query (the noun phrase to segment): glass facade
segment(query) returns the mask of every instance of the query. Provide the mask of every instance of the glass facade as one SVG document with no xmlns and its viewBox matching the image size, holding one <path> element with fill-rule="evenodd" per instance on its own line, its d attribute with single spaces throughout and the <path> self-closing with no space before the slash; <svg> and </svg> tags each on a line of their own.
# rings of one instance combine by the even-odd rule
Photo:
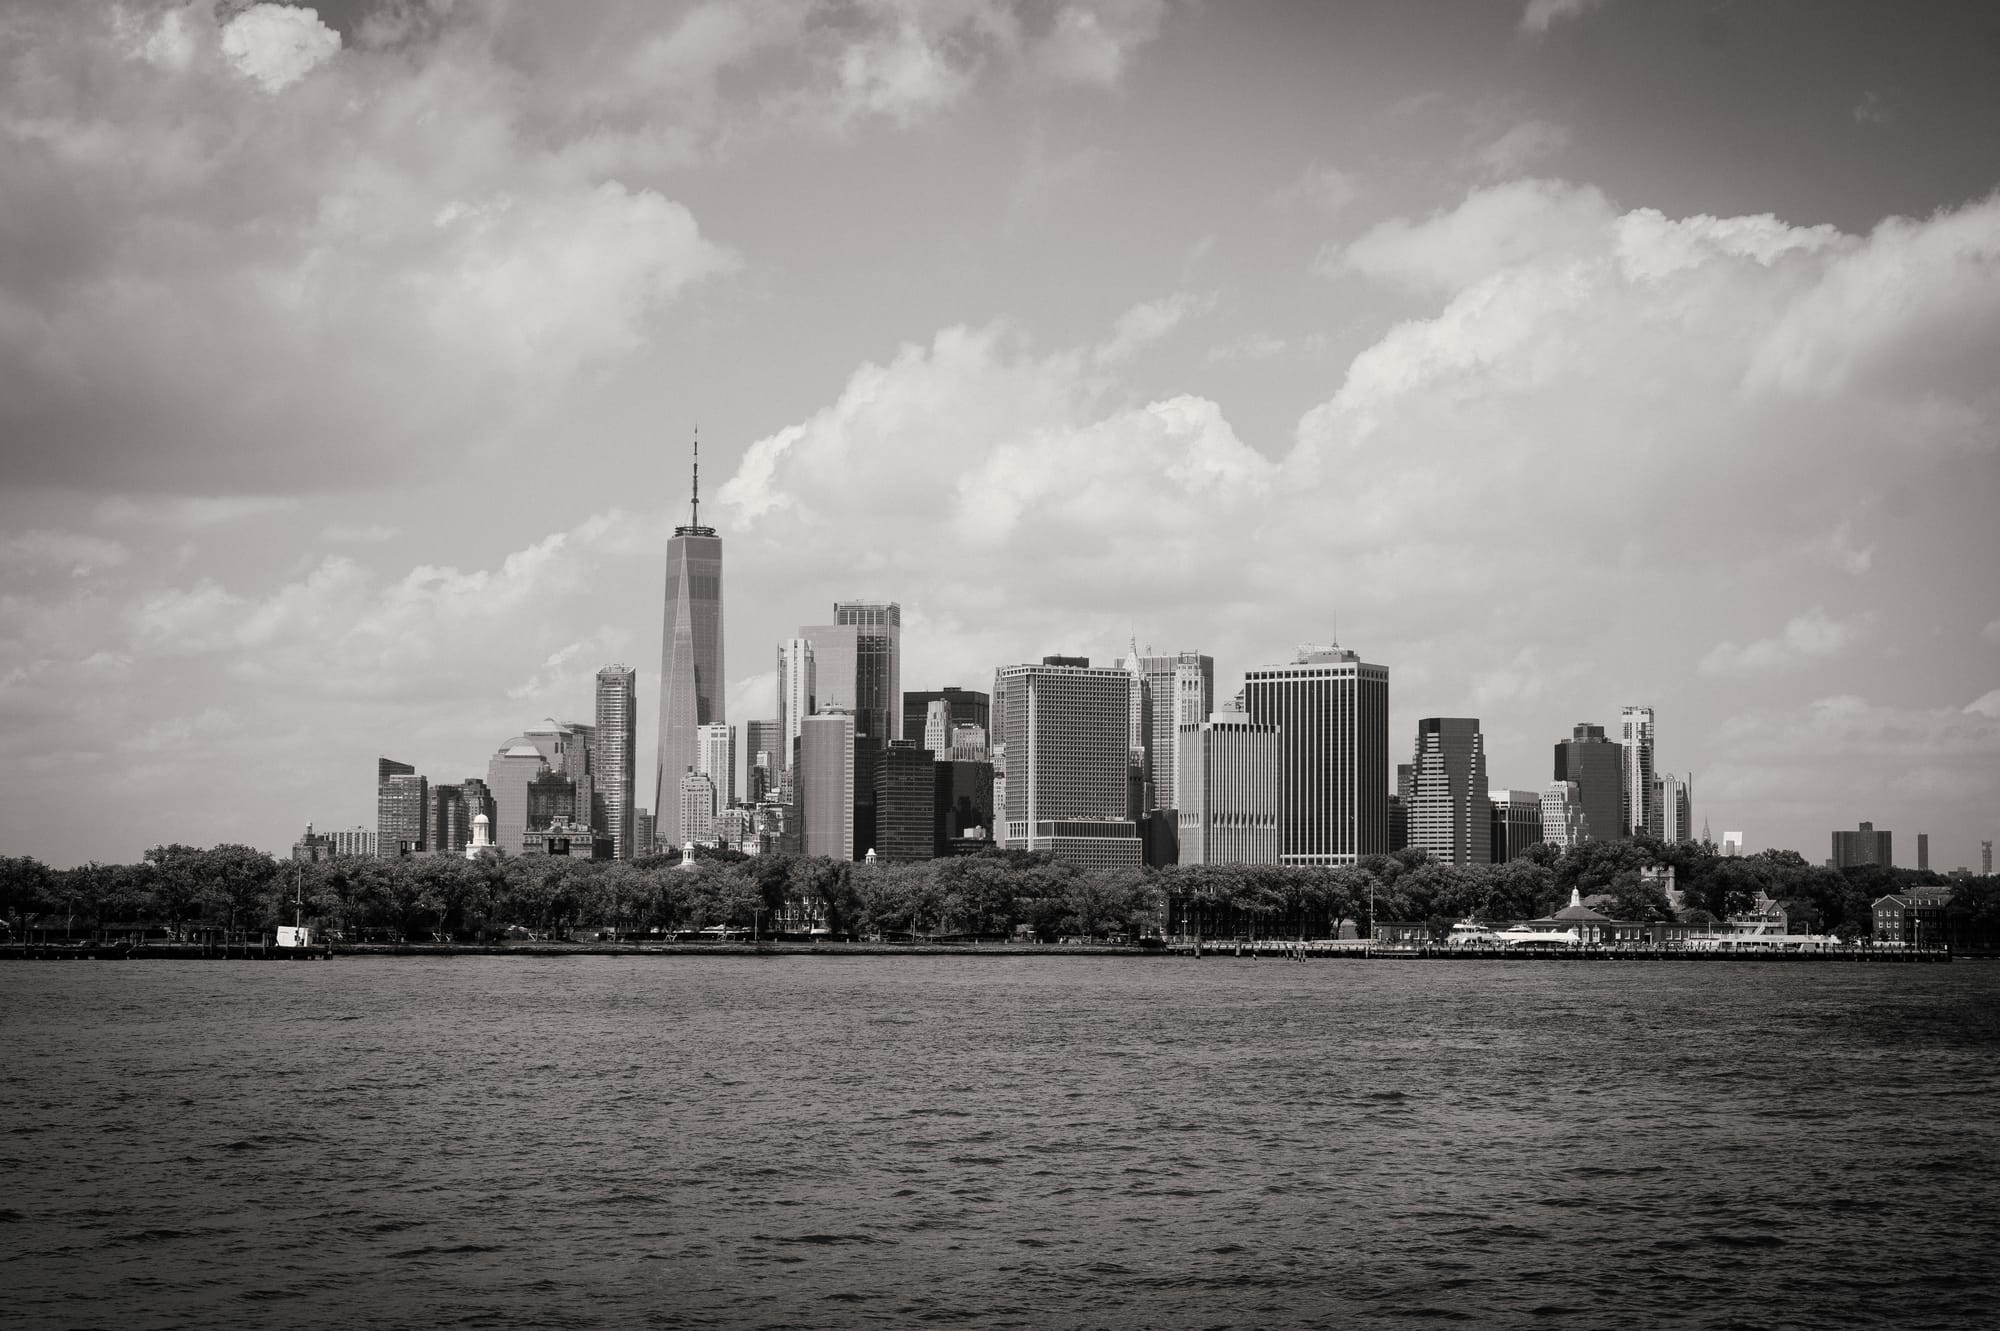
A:
<svg viewBox="0 0 2000 1331">
<path fill-rule="evenodd" d="M 900 604 L 894 602 L 853 601 L 835 603 L 835 625 L 855 628 L 854 707 L 858 734 L 882 742 L 904 738 L 900 668 L 901 644 Z"/>
<path fill-rule="evenodd" d="M 1553 779 L 1558 782 L 1568 781 L 1577 784 L 1582 820 L 1581 835 L 1587 839 L 1609 840 L 1625 836 L 1624 746 L 1606 738 L 1603 727 L 1581 722 L 1573 727 L 1572 739 L 1555 744 Z"/>
<path fill-rule="evenodd" d="M 1352 864 L 1361 856 L 1387 852 L 1389 837 L 1388 668 L 1361 662 L 1355 653 L 1331 647 L 1303 647 L 1291 664 L 1259 667 L 1246 672 L 1243 708 L 1254 721 L 1279 728 L 1281 781 L 1279 830 L 1281 864 L 1302 866 Z"/>
<path fill-rule="evenodd" d="M 698 727 L 725 720 L 723 630 L 723 545 L 713 528 L 689 525 L 676 528 L 667 549 L 656 785 L 657 833 L 664 843 L 677 847 L 685 842 L 680 816 L 680 779 L 697 765 Z"/>
<path fill-rule="evenodd" d="M 611 839 L 614 859 L 624 860 L 635 857 L 632 816 L 635 794 L 636 760 L 636 670 L 619 664 L 608 665 L 597 673 L 595 714 L 596 748 L 593 765 L 593 827 Z"/>
<path fill-rule="evenodd" d="M 1428 851 L 1435 859 L 1459 866 L 1490 863 L 1492 852 L 1491 814 L 1483 739 L 1477 718 L 1425 718 L 1419 721 L 1412 765 L 1412 794 L 1406 809 L 1410 845 Z"/>
</svg>

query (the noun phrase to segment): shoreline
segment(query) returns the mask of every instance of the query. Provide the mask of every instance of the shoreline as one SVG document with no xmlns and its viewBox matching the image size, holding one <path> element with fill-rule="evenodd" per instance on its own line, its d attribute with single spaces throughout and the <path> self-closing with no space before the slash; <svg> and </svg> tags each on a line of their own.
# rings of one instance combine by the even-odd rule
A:
<svg viewBox="0 0 2000 1331">
<path fill-rule="evenodd" d="M 1320 948 L 1285 942 L 1206 942 L 1198 953 L 1183 945 L 1149 948 L 1115 945 L 920 942 L 916 943 L 771 941 L 764 942 L 538 943 L 382 943 L 318 945 L 300 950 L 261 943 L 211 944 L 185 943 L 0 944 L 0 961 L 252 960 L 301 961 L 385 957 L 793 957 L 1054 957 L 1192 960 L 1538 962 L 1597 963 L 1622 962 L 1732 962 L 1890 964 L 1947 964 L 1955 960 L 1992 960 L 1996 954 L 1881 950 L 1819 951 L 1651 949 L 1499 950 L 1442 947 Z"/>
</svg>

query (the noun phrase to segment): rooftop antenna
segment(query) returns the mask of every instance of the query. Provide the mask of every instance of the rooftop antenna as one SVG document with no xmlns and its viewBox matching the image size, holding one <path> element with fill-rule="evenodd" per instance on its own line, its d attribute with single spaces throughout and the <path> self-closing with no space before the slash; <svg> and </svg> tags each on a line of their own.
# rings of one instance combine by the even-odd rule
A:
<svg viewBox="0 0 2000 1331">
<path fill-rule="evenodd" d="M 693 448 L 691 514 L 690 526 L 699 527 L 699 428 L 697 423 L 694 427 Z"/>
</svg>

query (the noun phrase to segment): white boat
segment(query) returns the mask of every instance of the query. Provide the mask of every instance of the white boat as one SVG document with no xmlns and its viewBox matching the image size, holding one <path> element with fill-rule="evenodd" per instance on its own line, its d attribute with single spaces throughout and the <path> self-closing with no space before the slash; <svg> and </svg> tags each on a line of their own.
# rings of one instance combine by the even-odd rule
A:
<svg viewBox="0 0 2000 1331">
<path fill-rule="evenodd" d="M 1525 924 L 1517 924 L 1507 929 L 1493 933 L 1491 937 L 1493 941 L 1509 947 L 1529 946 L 1558 947 L 1576 947 L 1580 941 L 1575 931 L 1563 930 L 1536 930 Z"/>
</svg>

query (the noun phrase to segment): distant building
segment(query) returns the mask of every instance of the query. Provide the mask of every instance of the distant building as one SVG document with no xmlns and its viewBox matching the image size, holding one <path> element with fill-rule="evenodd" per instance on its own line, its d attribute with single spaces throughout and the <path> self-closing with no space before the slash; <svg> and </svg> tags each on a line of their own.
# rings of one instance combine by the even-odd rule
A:
<svg viewBox="0 0 2000 1331">
<path fill-rule="evenodd" d="M 818 710 L 816 662 L 812 640 L 805 636 L 794 636 L 780 644 L 778 651 L 778 755 L 777 772 L 783 784 L 789 785 L 789 777 L 804 719 Z"/>
<path fill-rule="evenodd" d="M 1655 777 L 1655 716 L 1652 707 L 1625 706 L 1621 713 L 1622 780 L 1621 836 L 1648 834 L 1657 838 L 1663 835 L 1664 816 L 1656 800 Z"/>
<path fill-rule="evenodd" d="M 1428 851 L 1435 860 L 1461 866 L 1491 862 L 1491 820 L 1483 739 L 1477 718 L 1432 717 L 1419 719 L 1412 765 L 1412 797 L 1407 809 L 1411 845 Z"/>
<path fill-rule="evenodd" d="M 1290 663 L 1256 667 L 1246 672 L 1242 707 L 1254 722 L 1279 727 L 1281 864 L 1300 866 L 1350 864 L 1367 855 L 1385 852 L 1389 841 L 1389 668 L 1362 662 L 1357 654 L 1332 645 L 1301 645 Z"/>
<path fill-rule="evenodd" d="M 447 783 L 433 786 L 430 793 L 431 806 L 428 848 L 446 855 L 459 856 L 471 840 L 471 819 L 478 810 L 468 808 L 462 786 Z"/>
<path fill-rule="evenodd" d="M 428 850 L 429 790 L 427 779 L 410 772 L 399 772 L 391 775 L 378 789 L 378 811 L 377 842 L 380 854 L 392 858 Z"/>
<path fill-rule="evenodd" d="M 834 603 L 835 624 L 856 629 L 855 692 L 854 706 L 858 734 L 885 744 L 888 740 L 904 738 L 901 681 L 901 610 L 898 602 L 850 601 Z"/>
<path fill-rule="evenodd" d="M 1492 863 L 1502 863 L 1523 856 L 1530 847 L 1543 841 L 1543 794 L 1530 790 L 1499 789 L 1488 791 L 1490 814 L 1489 856 Z"/>
<path fill-rule="evenodd" d="M 619 663 L 602 667 L 596 674 L 595 727 L 597 738 L 596 769 L 593 773 L 593 822 L 612 842 L 614 859 L 624 860 L 634 858 L 633 814 L 636 785 L 636 670 Z"/>
<path fill-rule="evenodd" d="M 935 754 L 941 754 L 949 745 L 953 725 L 950 712 L 950 704 L 942 699 L 935 699 L 928 703 L 919 734 L 921 746 Z M 910 733 L 907 713 L 905 718 L 906 734 Z"/>
<path fill-rule="evenodd" d="M 736 773 L 736 731 L 733 725 L 718 722 L 698 726 L 695 769 L 709 778 L 714 790 L 714 803 L 718 811 L 737 801 Z"/>
<path fill-rule="evenodd" d="M 486 781 L 494 806 L 492 832 L 496 844 L 507 854 L 519 854 L 528 830 L 528 790 L 530 783 L 551 769 L 538 748 L 517 736 L 497 752 L 489 761 Z"/>
<path fill-rule="evenodd" d="M 1255 722 L 1240 714 L 1218 713 L 1203 721 L 1179 725 L 1176 769 L 1180 804 L 1177 810 L 1179 862 L 1189 864 L 1246 864 L 1275 865 L 1280 863 L 1279 811 L 1281 799 L 1280 732 L 1277 726 Z"/>
<path fill-rule="evenodd" d="M 777 789 L 785 761 L 781 758 L 782 726 L 778 719 L 746 721 L 744 731 L 744 766 L 745 772 L 744 795 L 746 802 L 757 803 Z M 763 772 L 761 784 L 757 775 L 760 768 Z"/>
<path fill-rule="evenodd" d="M 993 788 L 993 768 L 990 762 L 973 759 L 948 759 L 937 762 L 937 776 L 944 813 L 940 829 L 944 843 L 965 839 L 979 831 L 988 842 L 992 839 L 994 823 Z"/>
<path fill-rule="evenodd" d="M 633 858 L 644 858 L 658 853 L 655 819 L 651 811 L 643 807 L 635 807 L 633 811 Z"/>
<path fill-rule="evenodd" d="M 1390 797 L 1389 818 L 1390 829 L 1388 850 L 1392 852 L 1407 848 L 1410 843 L 1409 820 L 1409 807 L 1414 778 L 1412 765 L 1407 763 L 1396 764 L 1396 793 Z"/>
<path fill-rule="evenodd" d="M 377 833 L 359 825 L 351 829 L 332 833 L 335 854 L 374 858 L 377 852 Z"/>
<path fill-rule="evenodd" d="M 1724 857 L 1739 857 L 1743 854 L 1744 838 L 1743 832 L 1726 830 L 1724 834 L 1721 846 L 1721 852 Z"/>
<path fill-rule="evenodd" d="M 1670 844 L 1691 843 L 1695 838 L 1692 823 L 1691 794 L 1691 777 L 1681 777 L 1669 772 L 1655 777 L 1662 818 L 1661 839 Z"/>
<path fill-rule="evenodd" d="M 1993 844 L 1991 840 L 1981 840 L 1981 875 L 1991 877 L 1993 872 L 1992 861 L 1992 850 Z"/>
<path fill-rule="evenodd" d="M 1086 658 L 1045 659 L 1042 664 L 1005 666 L 995 674 L 995 735 L 1005 752 L 1004 806 L 995 811 L 1004 844 L 1020 849 L 1053 851 L 1065 857 L 1125 861 L 1125 849 L 1081 845 L 1092 838 L 1130 836 L 1130 861 L 1138 863 L 1142 854 L 1135 822 L 1129 817 L 1132 734 L 1129 672 L 1089 666 Z M 1046 830 L 1059 822 L 1069 829 L 1059 833 Z"/>
<path fill-rule="evenodd" d="M 1541 798 L 1542 835 L 1546 842 L 1567 850 L 1588 839 L 1587 818 L 1583 811 L 1578 783 L 1566 780 L 1553 782 L 1544 788 Z"/>
<path fill-rule="evenodd" d="M 890 741 L 881 753 L 875 769 L 875 807 L 876 833 L 872 848 L 880 861 L 899 863 L 927 860 L 937 856 L 943 810 L 940 806 L 940 772 L 931 752 L 914 740 Z"/>
<path fill-rule="evenodd" d="M 1142 704 L 1144 711 L 1137 741 L 1142 752 L 1141 768 L 1146 808 L 1178 808 L 1177 770 L 1179 733 L 1181 726 L 1205 724 L 1214 710 L 1214 658 L 1198 652 L 1184 651 L 1168 654 L 1137 653 L 1122 663 L 1143 680 Z"/>
<path fill-rule="evenodd" d="M 1876 831 L 1871 823 L 1865 821 L 1860 823 L 1857 831 L 1832 831 L 1832 866 L 1838 869 L 1868 865 L 1893 867 L 1892 834 L 1887 831 Z"/>
<path fill-rule="evenodd" d="M 1929 871 L 1929 837 L 1927 833 L 1919 833 L 1917 837 L 1917 863 L 1916 868 L 1920 871 Z"/>
<path fill-rule="evenodd" d="M 844 860 L 853 859 L 855 718 L 847 711 L 821 712 L 803 719 L 797 765 L 793 775 L 795 804 L 800 825 L 800 850 L 802 854 Z"/>
<path fill-rule="evenodd" d="M 690 521 L 676 528 L 667 545 L 662 647 L 661 690 L 656 751 L 656 813 L 660 838 L 677 849 L 687 840 L 680 819 L 680 785 L 686 772 L 695 766 L 699 726 L 726 721 L 724 655 L 723 544 L 715 529 L 699 522 L 698 442 L 692 471 Z"/>
<path fill-rule="evenodd" d="M 945 704 L 951 726 L 976 725 L 983 733 L 991 729 L 991 698 L 987 693 L 953 686 L 947 686 L 938 690 L 904 691 L 902 695 L 903 738 L 926 738 L 925 747 L 930 747 L 924 726 L 932 704 L 941 702 Z"/>
<path fill-rule="evenodd" d="M 1946 913 L 1953 889 L 1936 886 L 1911 887 L 1878 899 L 1873 904 L 1873 936 L 1876 943 L 1925 948 L 1939 948 L 1946 945 Z"/>
<path fill-rule="evenodd" d="M 303 834 L 293 845 L 291 852 L 291 861 L 303 863 L 316 863 L 333 859 L 336 854 L 334 838 L 328 835 L 316 833 L 309 823 Z"/>
<path fill-rule="evenodd" d="M 1051 853 L 1055 858 L 1093 870 L 1136 869 L 1143 865 L 1143 844 L 1135 821 L 1130 819 L 1057 819 L 1040 821 L 1033 829 L 1034 848 Z"/>
<path fill-rule="evenodd" d="M 684 844 L 711 845 L 716 842 L 717 792 L 713 779 L 706 773 L 692 770 L 682 776 L 679 793 L 679 812 Z"/>
<path fill-rule="evenodd" d="M 1622 746 L 1607 739 L 1602 726 L 1579 722 L 1573 729 L 1572 738 L 1555 744 L 1553 780 L 1576 784 L 1584 821 L 1584 836 L 1598 840 L 1615 839 L 1625 834 L 1627 810 L 1624 783 L 1625 760 Z"/>
<path fill-rule="evenodd" d="M 588 829 L 587 783 L 580 786 L 576 778 L 558 771 L 542 771 L 528 781 L 526 789 L 526 826 L 521 842 L 515 846 L 502 846 L 510 852 L 541 853 L 540 840 L 552 826 L 574 824 Z"/>
<path fill-rule="evenodd" d="M 949 740 L 945 749 L 937 754 L 938 761 L 973 762 L 990 763 L 991 755 L 988 733 L 984 727 L 975 724 L 955 723 L 951 728 Z"/>
</svg>

